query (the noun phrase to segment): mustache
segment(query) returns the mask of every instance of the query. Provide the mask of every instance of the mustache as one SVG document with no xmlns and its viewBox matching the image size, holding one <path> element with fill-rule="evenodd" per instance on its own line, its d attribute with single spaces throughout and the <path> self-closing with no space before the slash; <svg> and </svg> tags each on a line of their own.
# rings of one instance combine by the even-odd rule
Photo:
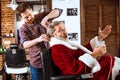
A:
<svg viewBox="0 0 120 80">
<path fill-rule="evenodd" d="M 67 35 L 63 36 L 66 38 L 69 36 Z"/>
</svg>

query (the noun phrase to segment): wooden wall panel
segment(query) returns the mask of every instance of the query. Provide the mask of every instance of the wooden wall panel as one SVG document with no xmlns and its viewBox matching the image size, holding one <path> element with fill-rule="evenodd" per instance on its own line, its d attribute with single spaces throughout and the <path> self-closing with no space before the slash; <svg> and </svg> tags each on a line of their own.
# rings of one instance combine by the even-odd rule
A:
<svg viewBox="0 0 120 80">
<path fill-rule="evenodd" d="M 119 36 L 120 38 L 119 33 L 120 35 L 119 26 L 119 21 L 118 17 L 119 15 L 118 11 L 119 13 L 119 7 L 118 9 L 119 3 L 118 5 L 119 1 L 120 0 L 91 0 L 93 1 L 89 0 L 81 0 L 82 4 L 81 9 L 82 7 L 81 11 L 82 10 L 81 12 L 82 16 L 81 14 L 82 21 L 81 26 L 82 24 L 82 44 L 85 44 L 89 42 L 94 36 L 98 35 L 98 27 L 101 27 L 103 30 L 106 25 L 112 25 L 112 31 L 111 35 L 107 38 L 105 39 L 107 46 L 107 52 L 111 55 L 115 56 L 119 56 L 120 52 L 119 50 L 120 48 L 119 41 L 120 43 L 119 39 L 120 41 Z"/>
</svg>

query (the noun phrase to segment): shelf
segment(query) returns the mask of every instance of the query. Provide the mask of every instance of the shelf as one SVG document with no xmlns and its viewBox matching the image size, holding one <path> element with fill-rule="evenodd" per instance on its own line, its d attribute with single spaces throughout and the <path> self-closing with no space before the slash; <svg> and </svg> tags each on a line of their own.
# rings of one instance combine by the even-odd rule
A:
<svg viewBox="0 0 120 80">
<path fill-rule="evenodd" d="M 19 3 L 23 3 L 24 2 L 30 5 L 40 5 L 44 4 L 45 6 L 46 2 L 44 0 L 43 4 L 41 1 L 37 0 L 19 0 L 15 1 L 19 4 Z"/>
<path fill-rule="evenodd" d="M 0 38 L 15 38 L 15 36 L 0 36 Z"/>
<path fill-rule="evenodd" d="M 16 0 L 16 2 L 27 2 L 38 1 L 40 2 L 40 0 Z"/>
</svg>

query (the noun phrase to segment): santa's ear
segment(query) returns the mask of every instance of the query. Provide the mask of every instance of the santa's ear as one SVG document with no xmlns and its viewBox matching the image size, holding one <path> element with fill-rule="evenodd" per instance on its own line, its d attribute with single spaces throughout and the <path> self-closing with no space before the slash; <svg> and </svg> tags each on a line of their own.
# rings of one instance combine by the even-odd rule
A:
<svg viewBox="0 0 120 80">
<path fill-rule="evenodd" d="M 46 34 L 50 37 L 54 37 L 54 35 L 52 34 Z"/>
</svg>

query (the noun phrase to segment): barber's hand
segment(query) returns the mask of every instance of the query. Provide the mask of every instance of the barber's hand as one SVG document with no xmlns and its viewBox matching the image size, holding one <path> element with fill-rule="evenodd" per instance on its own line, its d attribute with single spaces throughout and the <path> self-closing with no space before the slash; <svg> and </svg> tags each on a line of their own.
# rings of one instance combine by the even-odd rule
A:
<svg viewBox="0 0 120 80">
<path fill-rule="evenodd" d="M 100 46 L 96 47 L 93 51 L 91 55 L 95 58 L 98 58 L 106 53 L 106 46 Z"/>
<path fill-rule="evenodd" d="M 101 30 L 101 28 L 99 26 L 98 38 L 99 41 L 101 41 L 107 37 L 111 32 L 112 30 L 111 31 L 112 27 L 111 25 L 107 25 L 104 29 L 105 30 Z"/>
<path fill-rule="evenodd" d="M 46 34 L 42 34 L 41 36 L 37 38 L 37 41 L 40 42 L 45 41 L 46 42 L 50 41 L 50 39 L 48 35 Z"/>
</svg>

